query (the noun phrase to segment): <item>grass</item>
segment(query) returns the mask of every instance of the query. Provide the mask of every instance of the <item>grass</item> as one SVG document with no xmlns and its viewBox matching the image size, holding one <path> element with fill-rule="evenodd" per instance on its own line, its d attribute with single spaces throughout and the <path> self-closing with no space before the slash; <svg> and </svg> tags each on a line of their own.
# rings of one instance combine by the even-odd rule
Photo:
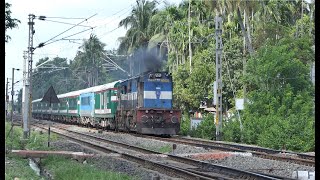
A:
<svg viewBox="0 0 320 180">
<path fill-rule="evenodd" d="M 158 152 L 163 153 L 168 153 L 172 151 L 172 147 L 169 145 L 165 145 L 161 147 L 160 147 L 158 151 Z"/>
<path fill-rule="evenodd" d="M 12 180 L 17 177 L 18 178 L 21 180 L 40 180 L 41 178 L 29 167 L 29 163 L 28 159 L 24 159 L 17 157 L 13 156 L 9 157 L 7 156 L 6 160 L 5 169 L 5 179 L 8 180 Z M 10 163 L 6 163 L 8 159 Z"/>
<path fill-rule="evenodd" d="M 48 148 L 46 145 L 47 143 L 48 137 L 47 133 L 40 134 L 39 132 L 33 131 L 30 134 L 30 138 L 26 141 L 25 142 L 20 139 L 23 137 L 23 130 L 21 127 L 15 126 L 13 128 L 13 139 L 11 139 L 11 131 L 9 134 L 9 132 L 11 128 L 11 123 L 5 122 L 5 144 L 7 148 L 11 147 L 12 144 L 12 149 L 16 149 L 43 150 L 52 150 L 52 148 Z M 51 135 L 50 133 L 50 141 L 54 141 L 58 139 L 57 135 L 52 133 Z"/>
<path fill-rule="evenodd" d="M 49 157 L 41 159 L 41 166 L 48 170 L 52 173 L 54 179 L 65 180 L 83 180 L 92 179 L 96 180 L 103 179 L 120 179 L 131 179 L 131 177 L 127 175 L 121 174 L 116 172 L 112 172 L 98 169 L 88 164 L 83 164 L 67 158 L 56 156 L 49 156 Z M 5 122 L 5 142 L 6 148 L 10 148 L 12 144 L 13 149 L 45 150 L 53 150 L 53 147 L 47 148 L 47 140 L 48 136 L 46 132 L 41 134 L 36 131 L 32 131 L 29 139 L 24 142 L 20 140 L 23 135 L 23 131 L 21 127 L 15 126 L 13 130 L 13 138 L 11 141 L 11 135 L 7 136 L 9 132 L 11 127 L 11 123 Z M 12 154 L 8 154 L 6 157 L 6 162 L 8 161 L 11 163 L 6 163 L 5 170 L 5 179 L 12 180 L 16 177 L 22 180 L 37 180 L 43 179 L 34 172 L 29 165 L 29 160 L 16 156 Z M 49 140 L 54 141 L 58 139 L 57 135 L 52 133 Z"/>
<path fill-rule="evenodd" d="M 54 156 L 50 156 L 42 161 L 42 163 L 50 172 L 54 172 L 54 179 L 65 180 L 86 180 L 91 179 L 98 180 L 103 179 L 122 180 L 131 179 L 130 176 L 114 172 L 113 172 L 97 169 L 89 164 L 85 164 L 79 163 L 75 161 L 70 161 L 70 159 L 67 159 L 63 157 Z"/>
<path fill-rule="evenodd" d="M 142 148 L 144 148 L 158 152 L 163 153 L 168 153 L 172 152 L 172 146 L 170 145 L 165 145 L 158 148 L 152 147 L 146 147 L 142 146 Z"/>
</svg>

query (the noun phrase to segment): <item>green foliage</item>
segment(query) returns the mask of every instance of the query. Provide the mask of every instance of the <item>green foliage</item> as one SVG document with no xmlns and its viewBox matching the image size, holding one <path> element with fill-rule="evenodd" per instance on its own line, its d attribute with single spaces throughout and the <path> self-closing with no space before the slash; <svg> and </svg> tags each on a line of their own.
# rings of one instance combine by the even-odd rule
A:
<svg viewBox="0 0 320 180">
<path fill-rule="evenodd" d="M 200 106 L 200 101 L 205 99 L 208 95 L 212 98 L 212 87 L 214 76 L 211 74 L 214 74 L 214 67 L 213 60 L 212 56 L 208 50 L 204 50 L 203 52 L 196 55 L 194 59 L 194 65 L 193 71 L 190 75 L 188 69 L 184 66 L 180 66 L 177 71 L 173 73 L 174 87 L 174 97 L 178 106 L 188 109 L 196 109 Z"/>
<path fill-rule="evenodd" d="M 47 132 L 45 132 L 42 134 L 41 134 L 37 132 L 32 132 L 27 143 L 25 147 L 28 149 L 33 150 L 48 150 L 52 149 L 51 147 L 47 147 L 48 137 L 48 136 Z M 59 138 L 58 137 L 56 134 L 52 133 L 50 135 L 50 141 L 55 141 Z"/>
<path fill-rule="evenodd" d="M 295 151 L 314 151 L 315 142 L 314 141 L 315 137 L 314 133 L 314 123 L 315 121 L 314 116 L 312 99 L 309 93 L 303 92 L 293 97 L 292 91 L 288 88 L 285 93 L 285 98 L 284 96 L 282 100 L 284 103 L 275 111 L 276 112 L 262 118 L 271 125 L 269 127 L 265 127 L 263 132 L 258 137 L 257 142 L 259 145 L 277 149 L 283 148 L 283 146 L 288 149 Z"/>
<path fill-rule="evenodd" d="M 22 90 L 23 92 L 22 87 L 19 91 L 17 100 L 16 104 L 15 104 L 17 108 L 16 109 L 20 114 L 22 110 Z"/>
<path fill-rule="evenodd" d="M 24 149 L 26 148 L 32 150 L 47 150 L 52 149 L 47 147 L 48 134 L 47 133 L 39 134 L 38 132 L 32 131 L 29 138 L 26 142 L 24 142 L 20 139 L 23 137 L 23 129 L 20 127 L 14 126 L 13 129 L 13 140 L 11 140 L 11 136 L 9 132 L 10 132 L 11 127 L 11 123 L 6 122 L 5 126 L 6 140 L 6 147 L 11 147 L 11 144 L 13 149 Z M 57 139 L 58 138 L 56 134 L 51 134 L 50 136 L 50 140 L 53 141 Z"/>
<path fill-rule="evenodd" d="M 158 151 L 158 152 L 163 153 L 168 153 L 172 151 L 172 146 L 168 145 L 163 145 L 165 146 L 160 147 Z"/>
<path fill-rule="evenodd" d="M 190 133 L 190 135 L 194 137 L 206 139 L 211 139 L 209 140 L 215 139 L 215 124 L 214 122 L 215 118 L 212 113 L 211 115 L 210 113 L 206 115 L 205 115 L 203 119 L 199 125 L 198 125 L 196 129 L 192 129 Z"/>
<path fill-rule="evenodd" d="M 294 42 L 291 38 L 280 40 L 278 44 L 273 46 L 268 44 L 259 50 L 256 56 L 248 61 L 248 75 L 245 79 L 249 85 L 251 90 L 248 95 L 249 101 L 244 112 L 244 138 L 244 142 L 277 149 L 285 148 L 290 150 L 299 151 L 314 151 L 314 114 L 313 87 L 310 80 L 309 73 L 309 66 L 305 64 L 302 55 L 311 56 L 312 52 L 306 48 L 300 51 L 296 49 L 308 42 L 307 40 L 299 39 Z"/>
<path fill-rule="evenodd" d="M 33 80 L 33 89 L 32 87 L 33 95 L 33 99 L 35 99 L 42 98 L 51 85 L 52 85 L 55 90 L 56 93 L 59 94 L 65 93 L 71 90 L 73 84 L 71 78 L 72 74 L 69 68 L 69 64 L 67 63 L 67 59 L 65 58 L 56 57 L 52 59 L 50 59 L 47 57 L 39 60 L 36 64 L 36 66 L 40 65 L 44 63 L 46 63 L 43 65 L 39 67 L 67 67 L 66 69 L 62 69 L 38 68 L 33 75 L 34 79 Z"/>
<path fill-rule="evenodd" d="M 20 20 L 11 17 L 11 13 L 12 13 L 10 9 L 11 6 L 12 5 L 6 2 L 5 5 L 5 42 L 7 42 L 12 38 L 8 35 L 7 34 L 7 30 L 10 29 L 16 28 L 18 27 L 18 23 L 20 23 Z"/>
<path fill-rule="evenodd" d="M 286 84 L 290 84 L 293 89 L 294 93 L 295 93 L 304 89 L 310 89 L 311 85 L 309 74 L 309 67 L 303 64 L 303 59 L 299 59 L 302 55 L 307 53 L 304 51 L 299 51 L 294 49 L 299 48 L 300 43 L 292 44 L 292 39 L 283 39 L 278 44 L 273 46 L 268 44 L 264 47 L 259 50 L 257 56 L 252 59 L 249 59 L 247 66 L 248 72 L 246 79 L 248 83 L 252 90 L 258 89 L 259 86 L 261 91 L 270 91 L 277 94 L 278 93 L 282 94 L 284 88 Z M 313 54 L 310 49 L 308 56 Z"/>
<path fill-rule="evenodd" d="M 183 1 L 174 13 L 182 16 L 179 21 L 163 11 L 159 11 L 154 17 L 158 24 L 167 25 L 161 21 L 161 17 L 172 24 L 167 34 L 169 55 L 167 67 L 173 73 L 175 106 L 186 112 L 190 110 L 199 110 L 199 102 L 207 98 L 207 102 L 212 102 L 212 84 L 215 79 L 215 41 L 211 36 L 214 32 L 214 25 L 209 22 L 215 16 L 214 12 L 220 12 L 224 19 L 222 36 L 224 45 L 222 67 L 223 90 L 224 106 L 230 109 L 234 108 L 234 96 L 243 97 L 243 89 L 245 84 L 250 104 L 246 104 L 246 110 L 240 113 L 244 127 L 244 131 L 240 132 L 240 123 L 237 116 L 223 122 L 223 138 L 228 141 L 244 142 L 277 148 L 281 148 L 281 144 L 286 142 L 286 148 L 299 151 L 312 150 L 314 146 L 314 135 L 313 131 L 314 113 L 309 111 L 313 109 L 314 88 L 311 83 L 309 73 L 310 69 L 309 64 L 314 62 L 314 53 L 312 49 L 314 42 L 314 2 L 301 4 L 301 1 L 231 1 L 223 2 L 201 1 L 191 1 L 191 22 L 192 64 L 192 72 L 190 74 L 188 36 L 188 1 Z M 208 137 L 206 127 L 201 127 L 196 130 L 190 130 L 190 118 L 185 118 L 181 123 L 181 133 L 199 137 Z M 247 51 L 249 43 L 252 43 L 255 52 L 249 57 Z M 297 118 L 301 120 L 308 127 L 293 126 L 299 124 L 293 120 Z M 244 36 L 251 37 L 251 42 L 247 40 L 244 43 Z M 241 20 L 245 23 L 246 29 L 242 30 Z M 247 15 L 246 22 L 242 19 L 245 13 Z M 290 137 L 287 133 L 291 131 L 295 132 Z M 295 103 L 305 110 L 297 109 Z M 242 75 L 245 68 L 247 76 Z M 305 134 L 307 138 L 303 138 L 301 134 Z M 301 95 L 305 99 L 298 99 Z M 162 33 L 166 32 L 164 27 Z M 214 126 L 213 121 L 210 125 Z M 303 6 L 303 15 L 301 10 Z"/>
<path fill-rule="evenodd" d="M 149 34 L 148 28 L 152 17 L 157 12 L 156 7 L 156 1 L 137 0 L 136 2 L 137 4 L 133 8 L 130 15 L 119 22 L 119 26 L 124 26 L 126 29 L 129 28 L 125 36 L 120 38 L 119 52 L 122 54 L 132 53 L 132 52 L 140 47 L 147 47 L 147 43 L 148 41 L 152 36 L 152 34 Z"/>
<path fill-rule="evenodd" d="M 43 64 L 41 67 L 45 67 L 47 68 L 38 68 L 36 72 L 33 75 L 33 99 L 42 98 L 44 94 L 52 84 L 57 94 L 61 94 L 69 92 L 86 88 L 90 86 L 105 84 L 117 80 L 122 79 L 127 77 L 127 74 L 119 70 L 112 71 L 108 72 L 106 70 L 102 65 L 106 61 L 102 59 L 106 59 L 105 54 L 121 67 L 124 69 L 128 69 L 128 65 L 126 58 L 117 56 L 115 51 L 105 51 L 104 48 L 105 44 L 100 41 L 95 35 L 91 35 L 89 39 L 84 41 L 78 52 L 73 60 L 69 64 L 67 58 L 56 57 L 50 60 L 48 57 L 40 59 L 37 63 L 36 66 Z M 56 67 L 63 67 L 63 69 L 56 69 Z M 97 81 L 92 81 L 93 77 Z M 52 69 L 47 67 L 54 67 Z"/>
<path fill-rule="evenodd" d="M 72 161 L 63 157 L 51 156 L 48 157 L 42 160 L 42 165 L 51 172 L 53 172 L 53 175 L 54 179 L 68 180 L 71 179 L 85 180 L 90 179 L 123 179 L 131 179 L 129 176 L 118 173 L 103 170 L 97 169 L 94 167 L 88 164 L 82 164 L 75 161 Z"/>
<path fill-rule="evenodd" d="M 63 157 L 51 156 L 42 159 L 41 164 L 46 169 L 53 173 L 55 179 L 91 179 L 89 178 L 98 179 L 130 179 L 129 176 L 118 173 L 96 169 L 90 165 L 84 165 Z M 14 127 L 13 141 L 12 142 L 9 135 L 8 139 L 6 136 L 6 147 L 13 145 L 13 149 L 24 149 L 24 148 L 32 150 L 51 150 L 52 148 L 47 148 L 47 139 L 48 137 L 46 133 L 40 134 L 37 132 L 31 132 L 31 135 L 27 142 L 22 143 L 20 139 L 23 133 L 21 127 Z M 37 176 L 33 170 L 29 167 L 27 159 L 24 159 L 11 155 L 7 157 L 11 164 L 6 164 L 6 170 L 5 179 L 14 179 L 16 176 L 20 179 L 42 179 Z M 6 122 L 5 126 L 6 133 L 7 135 L 10 129 L 10 124 Z M 53 141 L 57 140 L 57 135 L 51 133 L 50 140 Z M 169 147 L 162 147 L 161 151 L 167 151 Z"/>
<path fill-rule="evenodd" d="M 89 39 L 85 40 L 84 40 L 83 44 L 79 47 L 81 51 L 78 51 L 72 63 L 71 67 L 72 71 L 77 72 L 78 79 L 82 79 L 88 87 L 96 86 L 101 84 L 105 82 L 105 78 L 101 78 L 106 76 L 106 71 L 104 67 L 103 66 L 105 55 L 104 56 L 105 50 L 104 51 L 105 44 L 100 41 L 96 35 L 92 34 L 91 34 Z"/>
<path fill-rule="evenodd" d="M 14 126 L 13 129 L 13 139 L 11 139 L 11 130 L 10 132 L 11 127 L 11 123 L 6 122 L 5 125 L 5 145 L 7 148 L 12 147 L 14 149 L 22 149 L 24 148 L 22 143 L 21 143 L 20 139 L 23 135 L 23 131 L 21 127 L 18 127 Z"/>
<path fill-rule="evenodd" d="M 247 58 L 243 56 L 241 51 L 242 49 L 242 44 L 241 44 L 243 40 L 236 36 L 230 39 L 224 43 L 224 54 L 222 64 L 222 77 L 224 86 L 223 87 L 223 94 L 222 94 L 227 103 L 225 104 L 229 107 L 233 107 L 234 105 L 234 99 L 233 90 L 234 92 L 236 97 L 244 97 L 238 93 L 237 94 L 237 90 L 239 90 L 243 88 L 243 61 Z M 212 98 L 214 97 L 210 97 L 208 98 Z"/>
<path fill-rule="evenodd" d="M 223 133 L 223 139 L 224 141 L 237 142 L 241 142 L 241 137 L 240 122 L 237 117 L 233 116 L 235 117 L 230 118 L 229 120 L 224 122 L 223 125 L 222 131 Z"/>
<path fill-rule="evenodd" d="M 189 135 L 191 123 L 190 117 L 186 114 L 188 113 L 184 113 L 182 116 L 183 116 L 181 120 L 180 127 L 180 134 L 184 135 L 186 135 L 184 136 Z"/>
<path fill-rule="evenodd" d="M 33 171 L 29 165 L 28 159 L 23 159 L 18 157 L 12 156 L 8 156 L 6 157 L 5 174 L 5 178 L 6 180 L 18 178 L 22 180 L 32 180 L 30 179 L 36 180 L 40 180 L 41 178 Z M 7 163 L 7 158 L 8 160 L 9 163 Z"/>
</svg>

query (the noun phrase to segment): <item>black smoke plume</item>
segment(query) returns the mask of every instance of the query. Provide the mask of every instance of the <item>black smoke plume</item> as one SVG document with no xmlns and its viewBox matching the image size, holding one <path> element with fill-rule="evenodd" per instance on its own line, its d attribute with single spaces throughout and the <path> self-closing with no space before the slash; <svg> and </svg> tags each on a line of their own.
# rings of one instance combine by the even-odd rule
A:
<svg viewBox="0 0 320 180">
<path fill-rule="evenodd" d="M 132 76 L 135 76 L 143 73 L 153 71 L 151 72 L 160 71 L 164 63 L 161 61 L 160 57 L 156 48 L 151 49 L 147 50 L 146 48 L 140 49 L 139 49 L 132 54 L 131 58 L 127 59 L 129 60 L 130 69 Z"/>
</svg>

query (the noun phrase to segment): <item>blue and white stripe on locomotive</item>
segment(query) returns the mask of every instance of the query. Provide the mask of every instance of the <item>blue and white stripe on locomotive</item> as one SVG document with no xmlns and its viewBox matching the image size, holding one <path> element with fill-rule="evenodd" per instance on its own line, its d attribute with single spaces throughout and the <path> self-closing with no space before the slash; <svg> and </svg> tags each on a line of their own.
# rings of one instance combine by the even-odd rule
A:
<svg viewBox="0 0 320 180">
<path fill-rule="evenodd" d="M 172 83 L 171 81 L 167 82 L 153 82 L 155 81 L 151 82 L 146 81 L 144 84 L 144 107 L 147 108 L 161 108 L 168 109 L 172 108 Z"/>
</svg>

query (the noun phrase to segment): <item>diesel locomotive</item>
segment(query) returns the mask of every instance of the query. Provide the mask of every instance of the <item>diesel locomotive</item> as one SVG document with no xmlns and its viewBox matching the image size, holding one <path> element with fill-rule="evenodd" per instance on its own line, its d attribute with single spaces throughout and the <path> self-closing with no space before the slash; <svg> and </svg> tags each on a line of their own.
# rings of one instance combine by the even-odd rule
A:
<svg viewBox="0 0 320 180">
<path fill-rule="evenodd" d="M 61 103 L 54 103 L 50 108 L 48 103 L 43 102 L 39 99 L 32 101 L 32 117 L 39 119 L 44 119 L 68 123 L 78 124 L 112 130 L 121 131 L 135 132 L 143 134 L 164 135 L 174 135 L 178 133 L 180 129 L 181 110 L 173 108 L 173 101 L 172 97 L 173 85 L 171 75 L 165 72 L 148 72 L 128 79 L 115 81 L 110 83 L 57 95 Z"/>
</svg>

